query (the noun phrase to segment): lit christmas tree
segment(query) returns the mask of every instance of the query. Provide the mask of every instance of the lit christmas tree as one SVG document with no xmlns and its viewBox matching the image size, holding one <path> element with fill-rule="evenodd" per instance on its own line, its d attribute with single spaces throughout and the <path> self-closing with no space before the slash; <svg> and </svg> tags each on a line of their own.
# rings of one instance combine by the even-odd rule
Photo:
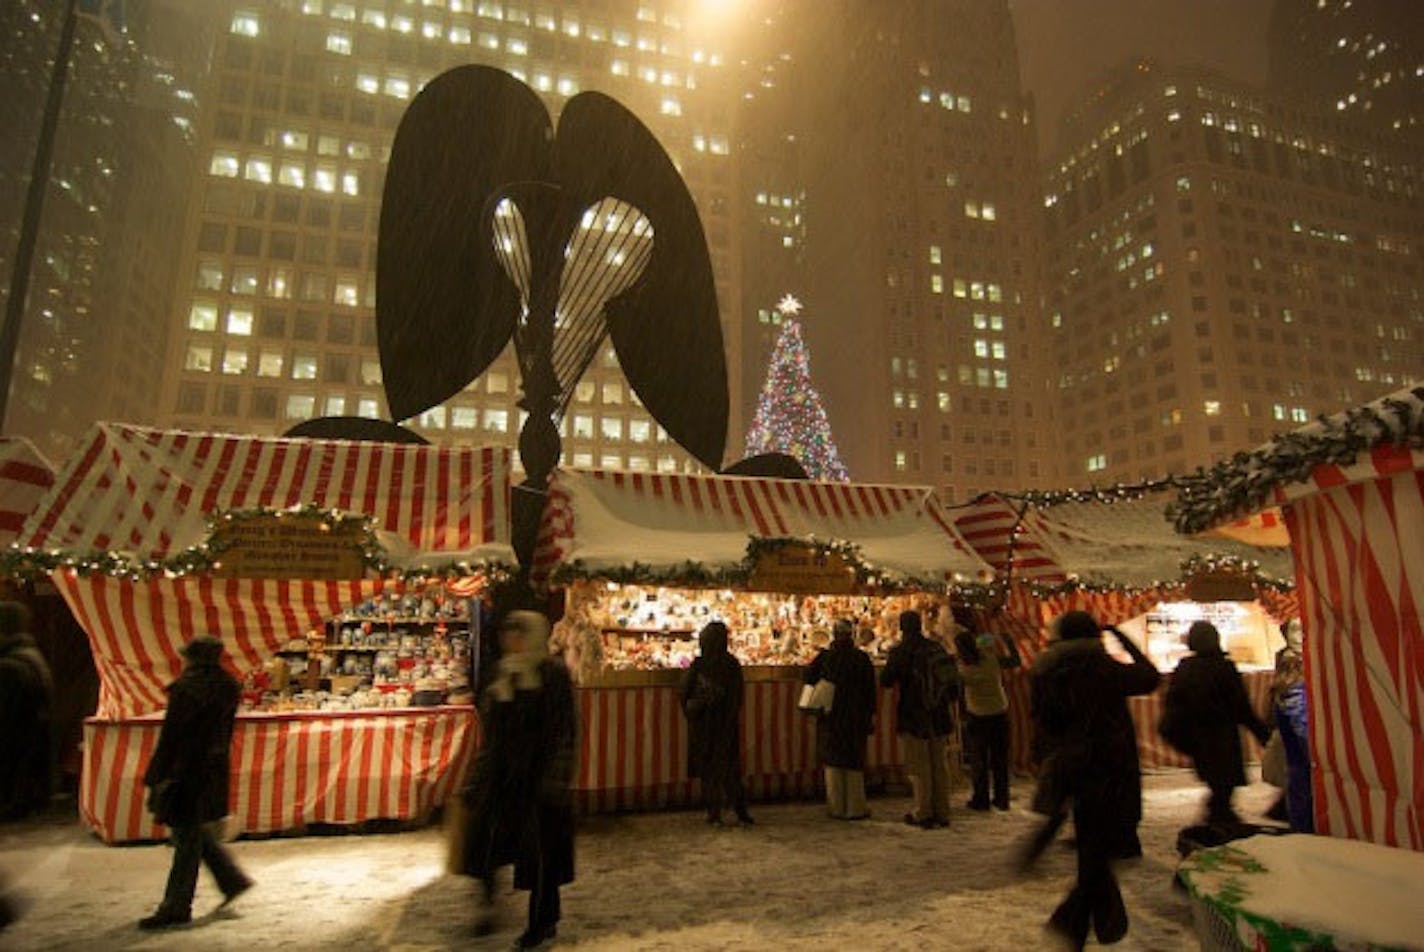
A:
<svg viewBox="0 0 1424 952">
<path fill-rule="evenodd" d="M 747 435 L 746 456 L 780 451 L 797 459 L 812 479 L 846 481 L 850 478 L 839 456 L 821 400 L 811 382 L 808 352 L 795 317 L 802 304 L 788 294 L 778 304 L 782 328 L 773 353 L 753 424 Z"/>
</svg>

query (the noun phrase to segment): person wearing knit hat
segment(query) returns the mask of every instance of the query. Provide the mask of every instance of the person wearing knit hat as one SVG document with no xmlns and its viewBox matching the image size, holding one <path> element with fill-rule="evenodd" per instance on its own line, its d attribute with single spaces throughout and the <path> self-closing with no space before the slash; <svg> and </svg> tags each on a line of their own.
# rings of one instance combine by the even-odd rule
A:
<svg viewBox="0 0 1424 952">
<path fill-rule="evenodd" d="M 186 661 L 178 678 L 167 687 L 168 704 L 157 744 L 143 779 L 150 792 L 147 805 L 157 821 L 169 827 L 174 852 L 164 897 L 156 911 L 138 922 L 140 928 L 150 931 L 189 923 L 200 863 L 207 866 L 218 884 L 225 906 L 253 885 L 219 841 L 217 825 L 228 813 L 231 738 L 240 694 L 240 683 L 220 665 L 224 644 L 216 637 L 200 634 L 178 649 Z"/>
</svg>

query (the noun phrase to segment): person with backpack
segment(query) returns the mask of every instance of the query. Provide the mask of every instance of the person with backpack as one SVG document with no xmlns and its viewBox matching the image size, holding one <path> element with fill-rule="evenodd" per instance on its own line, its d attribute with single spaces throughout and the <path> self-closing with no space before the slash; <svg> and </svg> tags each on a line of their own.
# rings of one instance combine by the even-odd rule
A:
<svg viewBox="0 0 1424 952">
<path fill-rule="evenodd" d="M 958 694 L 958 673 L 953 659 L 943 646 L 925 637 L 918 612 L 904 610 L 899 617 L 900 641 L 890 652 L 880 680 L 884 688 L 898 687 L 896 726 L 913 792 L 914 804 L 912 812 L 905 815 L 905 823 L 926 829 L 949 826 L 950 777 L 946 755 L 946 742 L 954 727 L 952 708 Z"/>
</svg>

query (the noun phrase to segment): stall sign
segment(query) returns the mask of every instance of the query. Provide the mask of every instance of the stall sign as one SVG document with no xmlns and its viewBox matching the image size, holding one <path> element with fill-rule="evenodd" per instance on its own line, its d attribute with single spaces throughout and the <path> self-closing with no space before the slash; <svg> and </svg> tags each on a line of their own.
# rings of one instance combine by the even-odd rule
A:
<svg viewBox="0 0 1424 952">
<path fill-rule="evenodd" d="M 354 521 L 325 527 L 320 519 L 292 518 L 263 514 L 224 520 L 213 532 L 210 544 L 219 550 L 219 566 L 214 573 L 217 577 L 236 578 L 337 580 L 362 578 L 366 572 L 363 557 L 364 530 L 360 523 Z"/>
<path fill-rule="evenodd" d="M 1188 599 L 1198 602 L 1254 601 L 1257 597 L 1251 579 L 1239 572 L 1229 571 L 1199 573 L 1186 581 L 1186 592 Z"/>
<path fill-rule="evenodd" d="M 790 544 L 759 552 L 747 586 L 749 590 L 799 594 L 852 594 L 856 589 L 856 576 L 853 567 L 838 553 L 802 544 Z"/>
</svg>

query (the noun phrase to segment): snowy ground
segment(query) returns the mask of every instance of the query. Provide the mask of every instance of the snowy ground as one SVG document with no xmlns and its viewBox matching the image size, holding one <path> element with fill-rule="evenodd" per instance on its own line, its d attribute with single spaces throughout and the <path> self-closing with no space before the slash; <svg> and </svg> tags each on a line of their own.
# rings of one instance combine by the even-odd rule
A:
<svg viewBox="0 0 1424 952">
<path fill-rule="evenodd" d="M 853 949 L 1036 949 L 1049 945 L 1041 926 L 1072 878 L 1073 852 L 1054 847 L 1031 877 L 1015 877 L 1009 857 L 1034 818 L 1017 807 L 1029 793 L 1027 781 L 1018 782 L 1013 812 L 980 814 L 957 808 L 949 829 L 922 832 L 900 822 L 909 800 L 893 796 L 872 800 L 873 819 L 851 824 L 826 819 L 819 805 L 806 802 L 754 805 L 757 824 L 750 828 L 708 828 L 697 813 L 684 812 L 593 818 L 582 821 L 578 842 L 578 880 L 563 892 L 564 915 L 556 946 L 592 950 Z M 139 933 L 134 923 L 159 900 L 171 853 L 166 846 L 106 847 L 61 815 L 0 831 L 0 868 L 29 905 L 23 918 L 0 936 L 0 949 L 388 949 L 408 951 L 508 947 L 522 926 L 526 894 L 500 890 L 501 929 L 486 940 L 471 939 L 476 890 L 471 880 L 442 874 L 443 842 L 439 828 L 381 835 L 278 838 L 236 842 L 231 849 L 257 886 L 226 910 L 216 911 L 217 890 L 203 873 L 191 927 L 157 934 Z M 1132 923 L 1121 950 L 1196 950 L 1188 902 L 1171 887 L 1177 829 L 1196 820 L 1204 793 L 1188 772 L 1168 770 L 1145 778 L 1144 859 L 1118 869 Z M 1272 800 L 1275 790 L 1258 783 L 1237 793 L 1242 816 L 1254 819 Z"/>
</svg>

